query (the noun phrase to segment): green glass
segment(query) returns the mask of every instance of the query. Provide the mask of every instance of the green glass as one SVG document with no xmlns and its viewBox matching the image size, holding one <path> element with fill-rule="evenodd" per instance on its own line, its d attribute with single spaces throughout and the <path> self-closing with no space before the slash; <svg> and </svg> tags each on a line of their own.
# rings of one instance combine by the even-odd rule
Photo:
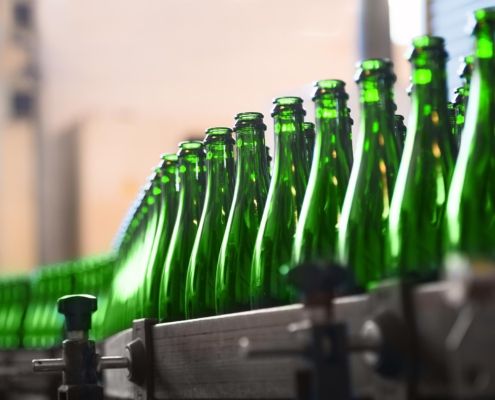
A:
<svg viewBox="0 0 495 400">
<path fill-rule="evenodd" d="M 316 83 L 316 89 L 313 99 L 315 103 L 315 114 L 317 135 L 313 162 L 311 171 L 298 225 L 297 225 L 292 255 L 292 264 L 296 265 L 307 261 L 330 260 L 335 259 L 336 242 L 338 231 L 338 224 L 350 174 L 345 147 L 347 143 L 341 140 L 348 134 L 348 127 L 346 107 L 347 94 L 345 90 L 345 82 L 338 80 L 324 80 Z"/>
<path fill-rule="evenodd" d="M 454 128 L 454 135 L 455 141 L 456 149 L 457 151 L 460 145 L 461 137 L 464 126 L 466 106 L 467 106 L 467 99 L 464 95 L 464 88 L 460 87 L 455 90 L 454 95 L 454 100 L 453 104 L 455 121 Z"/>
<path fill-rule="evenodd" d="M 315 124 L 311 122 L 303 122 L 303 131 L 305 139 L 306 147 L 306 154 L 308 169 L 310 172 L 312 163 L 315 144 Z"/>
<path fill-rule="evenodd" d="M 448 57 L 442 37 L 423 36 L 414 39 L 410 60 L 412 66 L 413 86 L 411 114 L 406 143 L 390 207 L 388 248 L 390 256 L 387 266 L 387 276 L 411 278 L 415 281 L 429 281 L 437 279 L 443 253 L 442 244 L 442 233 L 447 194 L 452 176 L 455 161 L 451 143 L 451 135 L 447 105 L 446 61 Z"/>
<path fill-rule="evenodd" d="M 354 158 L 352 140 L 353 142 L 352 127 L 355 121 L 351 117 L 351 109 L 345 106 L 345 117 L 346 129 L 342 130 L 342 134 L 341 141 L 344 147 L 347 162 L 349 171 L 353 170 L 352 169 Z"/>
<path fill-rule="evenodd" d="M 463 253 L 472 258 L 493 258 L 495 254 L 495 156 L 495 136 L 494 132 L 495 122 L 495 54 L 494 40 L 495 34 L 495 7 L 475 11 L 473 15 L 473 31 L 475 38 L 475 59 L 465 123 L 458 157 L 448 197 L 446 216 L 446 241 L 447 251 Z"/>
<path fill-rule="evenodd" d="M 474 68 L 474 64 L 475 56 L 472 55 L 461 58 L 461 62 L 458 73 L 463 82 L 463 92 L 465 103 L 465 107 L 467 107 L 468 100 L 470 93 L 471 80 Z"/>
<path fill-rule="evenodd" d="M 275 105 L 273 111 L 276 155 L 274 167 L 267 200 L 255 245 L 251 273 L 251 304 L 254 309 L 288 304 L 292 302 L 293 295 L 291 289 L 282 273 L 286 271 L 291 260 L 291 248 L 301 209 L 307 182 L 304 153 L 300 151 L 304 137 L 302 125 L 305 113 L 302 104 L 302 99 L 295 97 L 282 97 L 274 100 Z"/>
<path fill-rule="evenodd" d="M 24 318 L 28 304 L 29 296 L 29 280 L 28 276 L 19 275 L 15 276 L 3 276 L 0 285 L 0 349 L 15 349 L 21 347 L 23 342 L 23 324 Z"/>
<path fill-rule="evenodd" d="M 405 124 L 404 123 L 404 116 L 395 113 L 394 118 L 394 135 L 396 139 L 396 140 L 400 141 L 402 145 L 402 150 L 404 147 L 407 134 L 407 128 Z"/>
<path fill-rule="evenodd" d="M 190 319 L 216 315 L 215 304 L 215 285 L 216 273 L 220 250 L 232 203 L 235 181 L 234 156 L 234 141 L 231 128 L 216 127 L 208 129 L 206 133 L 205 145 L 206 149 L 207 185 L 204 205 L 198 230 L 192 251 L 186 279 L 185 300 L 186 317 Z"/>
<path fill-rule="evenodd" d="M 267 177 L 269 182 L 271 178 L 271 167 L 273 159 L 270 153 L 270 148 L 267 146 L 265 146 L 266 148 L 267 170 Z"/>
<path fill-rule="evenodd" d="M 219 254 L 215 282 L 216 314 L 225 314 L 250 310 L 250 283 L 252 255 L 268 192 L 269 178 L 263 171 L 263 159 L 266 155 L 264 141 L 266 126 L 263 122 L 263 115 L 255 112 L 246 112 L 235 115 L 236 122 L 234 129 L 236 134 L 237 152 L 237 164 L 235 188 L 231 207 Z"/>
<path fill-rule="evenodd" d="M 194 242 L 201 216 L 205 194 L 206 177 L 205 154 L 203 143 L 198 141 L 187 141 L 179 143 L 180 149 L 178 153 L 180 190 L 179 195 L 179 202 L 176 220 L 165 260 L 160 287 L 159 300 L 159 319 L 163 322 L 176 321 L 185 319 L 185 295 L 186 275 Z"/>
<path fill-rule="evenodd" d="M 449 131 L 451 135 L 455 137 L 456 133 L 456 120 L 454 104 L 451 102 L 447 102 L 447 109 L 449 124 Z"/>
<path fill-rule="evenodd" d="M 385 253 L 385 240 L 388 227 L 388 219 L 390 207 L 390 200 L 396 180 L 399 162 L 394 133 L 394 120 L 393 85 L 396 79 L 391 61 L 384 59 L 373 59 L 362 62 L 357 71 L 356 76 L 360 91 L 361 115 L 360 133 L 356 147 L 354 166 L 352 170 L 339 224 L 338 246 L 337 248 L 338 260 L 349 267 L 350 274 L 347 291 L 362 291 L 371 287 L 382 279 L 384 271 Z"/>
<path fill-rule="evenodd" d="M 158 310 L 160 281 L 162 274 L 167 249 L 173 230 L 177 215 L 179 195 L 177 177 L 177 170 L 178 158 L 176 154 L 164 154 L 162 157 L 162 162 L 156 170 L 159 182 L 155 189 L 154 193 L 158 197 L 156 201 L 157 207 L 157 225 L 144 280 L 143 285 L 143 305 L 144 309 L 143 314 L 145 318 L 158 318 Z"/>
<path fill-rule="evenodd" d="M 131 207 L 131 211 L 128 213 L 129 219 L 122 242 L 118 250 L 117 257 L 115 261 L 115 276 L 111 284 L 109 303 L 105 319 L 105 335 L 109 336 L 129 327 L 129 321 L 132 321 L 133 312 L 130 306 L 131 302 L 129 298 L 134 289 L 134 275 L 131 266 L 137 252 L 140 247 L 144 222 L 144 217 L 147 212 L 145 205 L 145 200 L 147 187 L 142 187 Z M 146 212 L 142 211 L 144 207 Z"/>
</svg>

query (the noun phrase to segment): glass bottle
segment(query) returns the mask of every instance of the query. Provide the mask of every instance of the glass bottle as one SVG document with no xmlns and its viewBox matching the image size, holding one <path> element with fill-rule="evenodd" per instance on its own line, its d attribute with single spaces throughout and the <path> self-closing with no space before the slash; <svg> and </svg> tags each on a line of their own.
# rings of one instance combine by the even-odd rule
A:
<svg viewBox="0 0 495 400">
<path fill-rule="evenodd" d="M 464 127 L 465 115 L 467 100 L 464 94 L 464 87 L 460 87 L 455 90 L 454 95 L 454 100 L 453 104 L 455 120 L 454 129 L 454 136 L 455 140 L 456 150 L 459 148 L 461 139 L 462 132 Z"/>
<path fill-rule="evenodd" d="M 215 286 L 216 314 L 225 314 L 250 310 L 250 283 L 252 255 L 268 192 L 269 178 L 264 172 L 263 167 L 264 163 L 263 159 L 266 155 L 264 140 L 266 126 L 263 122 L 263 115 L 255 112 L 246 112 L 235 115 L 236 122 L 234 129 L 236 134 L 237 152 L 237 166 L 235 186 L 232 203 L 218 259 Z"/>
<path fill-rule="evenodd" d="M 407 133 L 407 128 L 404 123 L 404 116 L 395 113 L 394 118 L 394 135 L 396 139 L 400 141 L 402 145 L 402 149 L 404 147 Z"/>
<path fill-rule="evenodd" d="M 186 275 L 189 262 L 202 211 L 205 192 L 205 183 L 206 174 L 204 144 L 199 141 L 186 141 L 179 144 L 180 149 L 178 153 L 180 190 L 179 191 L 179 202 L 176 221 L 165 260 L 160 287 L 159 302 L 159 319 L 163 322 L 177 321 L 185 319 L 185 295 Z"/>
<path fill-rule="evenodd" d="M 355 121 L 351 117 L 351 110 L 349 107 L 345 107 L 345 113 L 346 119 L 345 121 L 346 125 L 346 129 L 342 131 L 342 136 L 341 141 L 344 147 L 347 162 L 349 171 L 353 170 L 352 169 L 354 159 L 353 148 L 353 142 L 352 127 Z"/>
<path fill-rule="evenodd" d="M 310 172 L 312 163 L 315 143 L 315 124 L 311 122 L 303 122 L 303 131 L 305 139 L 306 146 L 308 171 Z"/>
<path fill-rule="evenodd" d="M 312 167 L 298 225 L 297 225 L 292 255 L 292 265 L 300 264 L 307 261 L 334 260 L 339 219 L 349 179 L 349 172 L 346 150 L 348 143 L 342 140 L 349 133 L 346 108 L 346 100 L 348 96 L 345 90 L 345 82 L 338 80 L 323 80 L 316 83 L 316 89 L 313 98 L 315 104 L 316 134 L 316 143 Z"/>
<path fill-rule="evenodd" d="M 414 39 L 410 60 L 412 67 L 413 87 L 411 113 L 408 135 L 390 207 L 388 248 L 391 259 L 387 263 L 387 275 L 393 277 L 406 277 L 418 281 L 429 281 L 437 279 L 442 255 L 442 231 L 446 200 L 455 162 L 452 147 L 447 102 L 446 61 L 448 56 L 442 38 L 433 36 L 422 36 Z"/>
<path fill-rule="evenodd" d="M 465 107 L 467 107 L 470 92 L 471 80 L 472 76 L 474 67 L 474 61 L 475 57 L 472 55 L 461 58 L 461 63 L 459 67 L 458 73 L 463 82 L 463 92 L 465 104 Z"/>
<path fill-rule="evenodd" d="M 270 153 L 270 148 L 267 146 L 265 146 L 266 148 L 267 170 L 267 177 L 268 183 L 271 179 L 271 167 L 273 159 Z"/>
<path fill-rule="evenodd" d="M 476 10 L 473 14 L 473 33 L 475 37 L 475 57 L 465 124 L 460 148 L 447 201 L 446 222 L 446 245 L 448 251 L 462 253 L 472 258 L 493 258 L 495 254 L 495 181 L 495 138 L 494 134 L 495 120 L 495 54 L 494 40 L 495 34 L 495 7 Z"/>
<path fill-rule="evenodd" d="M 145 276 L 143 301 L 145 318 L 158 318 L 159 289 L 167 248 L 167 244 L 169 243 L 177 216 L 178 201 L 179 195 L 177 177 L 178 159 L 177 155 L 173 153 L 161 155 L 162 160 L 156 171 L 159 182 L 155 189 L 155 195 L 160 197 L 157 201 L 159 209 L 157 212 L 157 225 L 154 242 L 150 252 L 150 256 Z"/>
<path fill-rule="evenodd" d="M 302 104 L 302 99 L 295 97 L 282 97 L 274 100 L 275 105 L 272 114 L 274 121 L 275 143 L 275 162 L 267 200 L 255 245 L 251 273 L 251 306 L 256 309 L 288 304 L 292 301 L 292 291 L 282 273 L 288 269 L 287 265 L 291 260 L 291 249 L 307 183 L 304 154 L 301 150 L 304 137 L 302 125 L 305 113 Z"/>
<path fill-rule="evenodd" d="M 399 161 L 394 134 L 394 120 L 393 85 L 396 79 L 393 69 L 393 63 L 386 59 L 370 59 L 361 63 L 355 76 L 360 88 L 361 118 L 360 133 L 356 147 L 354 166 L 352 170 L 339 224 L 338 247 L 337 245 L 338 260 L 349 267 L 350 274 L 348 284 L 344 291 L 361 291 L 366 290 L 382 279 L 384 271 L 385 253 L 385 240 L 388 227 L 388 219 L 391 199 L 397 175 Z"/>
<path fill-rule="evenodd" d="M 217 127 L 207 129 L 205 142 L 206 152 L 207 184 L 204 205 L 187 272 L 185 294 L 185 309 L 187 318 L 200 318 L 215 315 L 215 281 L 220 249 L 225 231 L 232 201 L 235 183 L 234 168 L 234 141 L 231 128 Z"/>
</svg>

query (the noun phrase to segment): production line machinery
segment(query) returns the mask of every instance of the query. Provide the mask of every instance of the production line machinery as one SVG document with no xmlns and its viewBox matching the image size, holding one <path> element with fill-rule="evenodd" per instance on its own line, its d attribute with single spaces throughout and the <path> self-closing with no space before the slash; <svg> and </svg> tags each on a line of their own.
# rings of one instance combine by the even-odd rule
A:
<svg viewBox="0 0 495 400">
<path fill-rule="evenodd" d="M 292 278 L 304 293 L 305 304 L 164 324 L 148 319 L 134 321 L 133 327 L 95 345 L 88 337 L 91 313 L 95 310 L 96 298 L 89 296 L 68 296 L 59 300 L 59 309 L 66 317 L 67 338 L 60 353 L 11 352 L 7 365 L 2 353 L 0 373 L 4 381 L 17 372 L 16 379 L 32 382 L 51 382 L 63 372 L 63 382 L 58 391 L 58 400 L 149 399 L 360 399 L 395 400 L 423 398 L 495 399 L 495 271 L 483 264 L 473 264 L 461 270 L 469 271 L 436 283 L 415 286 L 393 281 L 384 283 L 367 294 L 332 299 L 331 292 L 339 282 L 338 268 L 305 267 L 292 273 Z M 46 399 L 57 399 L 53 383 L 38 390 L 52 391 Z M 52 374 L 34 374 L 27 372 L 27 360 L 33 359 L 33 371 Z"/>
</svg>

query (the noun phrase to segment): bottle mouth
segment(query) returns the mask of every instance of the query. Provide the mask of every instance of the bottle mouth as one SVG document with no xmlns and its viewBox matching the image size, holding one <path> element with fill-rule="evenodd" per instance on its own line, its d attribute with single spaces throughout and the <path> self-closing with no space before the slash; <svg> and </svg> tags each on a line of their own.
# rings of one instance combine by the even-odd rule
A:
<svg viewBox="0 0 495 400">
<path fill-rule="evenodd" d="M 227 135 L 232 134 L 232 130 L 230 128 L 226 127 L 213 127 L 205 130 L 206 135 Z"/>
<path fill-rule="evenodd" d="M 205 156 L 204 149 L 204 143 L 201 141 L 184 141 L 179 143 L 179 151 L 177 154 L 178 157 L 184 156 L 189 154 L 193 154 L 199 156 Z"/>
<path fill-rule="evenodd" d="M 445 49 L 445 40 L 441 37 L 435 36 L 425 35 L 418 37 L 414 38 L 411 46 L 405 55 L 408 60 L 412 60 L 424 54 L 436 54 L 437 57 L 448 58 L 448 54 Z M 423 53 L 426 51 L 427 53 Z"/>
<path fill-rule="evenodd" d="M 258 112 L 243 112 L 239 113 L 235 116 L 236 122 L 233 129 L 236 133 L 243 128 L 248 127 L 257 128 L 266 131 L 267 128 L 263 121 L 264 115 Z"/>
<path fill-rule="evenodd" d="M 165 153 L 160 156 L 160 157 L 163 161 L 167 162 L 171 162 L 174 163 L 178 161 L 178 159 L 177 154 L 173 153 Z"/>
<path fill-rule="evenodd" d="M 282 106 L 286 106 L 302 104 L 303 100 L 299 97 L 291 96 L 285 96 L 287 97 L 282 97 L 276 98 L 273 100 L 273 104 Z"/>
<path fill-rule="evenodd" d="M 276 115 L 282 114 L 286 112 L 291 112 L 306 115 L 306 112 L 303 107 L 303 101 L 300 97 L 292 96 L 286 96 L 284 97 L 280 97 L 273 100 L 274 107 L 271 114 L 272 118 Z"/>
<path fill-rule="evenodd" d="M 396 79 L 396 76 L 393 70 L 394 65 L 392 61 L 386 58 L 382 58 L 378 59 L 369 59 L 361 62 L 356 65 L 357 69 L 354 77 L 356 82 L 360 82 L 368 77 L 379 77 L 390 80 L 395 83 Z"/>
<path fill-rule="evenodd" d="M 345 97 L 345 100 L 349 98 L 345 90 L 345 82 L 341 80 L 333 79 L 326 79 L 315 82 L 314 87 L 315 87 L 315 91 L 312 99 L 314 100 L 321 97 L 325 95 L 332 95 L 336 96 Z"/>
<path fill-rule="evenodd" d="M 264 115 L 258 112 L 244 112 L 236 114 L 235 119 L 235 120 L 240 121 L 254 121 L 258 119 L 263 119 L 264 117 Z"/>
<path fill-rule="evenodd" d="M 491 24 L 495 23 L 495 7 L 487 7 L 489 8 L 484 8 L 476 10 L 469 15 L 468 23 L 466 27 L 467 33 L 474 33 L 480 25 L 487 23 Z"/>
<path fill-rule="evenodd" d="M 399 114 L 395 114 L 394 117 L 395 120 L 398 121 L 402 121 L 400 122 L 404 121 L 404 116 L 403 116 Z"/>
</svg>

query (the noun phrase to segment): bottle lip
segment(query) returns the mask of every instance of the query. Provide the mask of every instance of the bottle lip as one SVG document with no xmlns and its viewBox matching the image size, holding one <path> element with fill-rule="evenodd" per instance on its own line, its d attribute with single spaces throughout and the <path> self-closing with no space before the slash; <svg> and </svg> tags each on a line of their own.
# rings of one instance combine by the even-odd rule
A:
<svg viewBox="0 0 495 400">
<path fill-rule="evenodd" d="M 400 121 L 404 121 L 404 119 L 405 119 L 403 115 L 397 114 L 395 114 L 394 117 L 395 120 Z"/>
<path fill-rule="evenodd" d="M 203 144 L 208 145 L 214 143 L 221 142 L 227 144 L 232 143 L 230 144 L 236 143 L 232 137 L 232 129 L 225 127 L 214 127 L 206 129 L 206 137 Z"/>
<path fill-rule="evenodd" d="M 494 24 L 495 22 L 495 7 L 489 7 L 485 8 L 481 8 L 469 14 L 468 18 L 468 22 L 466 28 L 466 33 L 473 34 L 475 33 L 477 29 L 480 25 L 485 23 Z"/>
<path fill-rule="evenodd" d="M 177 162 L 178 158 L 176 153 L 164 153 L 160 156 L 161 160 L 166 161 L 173 162 Z"/>
<path fill-rule="evenodd" d="M 265 132 L 267 128 L 263 121 L 264 115 L 258 112 L 244 112 L 236 114 L 235 118 L 236 122 L 232 130 L 237 133 L 240 130 L 246 127 L 251 127 L 261 129 Z"/>
<path fill-rule="evenodd" d="M 345 97 L 345 100 L 349 98 L 345 90 L 345 82 L 341 80 L 335 79 L 324 79 L 326 80 L 321 80 L 314 83 L 315 90 L 313 96 L 312 101 L 326 94 L 331 94 Z"/>
<path fill-rule="evenodd" d="M 465 93 L 464 94 L 464 89 L 463 87 L 459 87 L 454 90 L 453 105 L 453 106 L 456 105 L 463 103 L 464 103 Z"/>
<path fill-rule="evenodd" d="M 303 122 L 303 129 L 313 129 L 315 128 L 315 124 L 311 122 Z"/>
<path fill-rule="evenodd" d="M 365 79 L 369 77 L 374 77 L 378 76 L 393 81 L 391 82 L 396 82 L 396 76 L 393 70 L 394 64 L 390 59 L 384 58 L 380 58 L 376 59 L 371 59 L 365 60 L 356 64 L 357 69 L 354 77 L 356 82 L 358 83 Z"/>
<path fill-rule="evenodd" d="M 405 57 L 410 61 L 425 51 L 428 51 L 441 57 L 448 59 L 448 54 L 445 48 L 445 42 L 444 38 L 437 36 L 427 35 L 423 35 L 412 39 L 412 43 L 408 51 L 406 52 Z"/>
<path fill-rule="evenodd" d="M 205 157 L 204 147 L 204 143 L 201 141 L 183 141 L 179 143 L 179 150 L 177 154 L 179 158 L 190 154 L 194 154 L 201 157 Z"/>
<path fill-rule="evenodd" d="M 248 121 L 253 121 L 259 119 L 263 119 L 264 117 L 265 116 L 261 113 L 257 112 L 242 112 L 235 115 L 235 120 Z"/>
<path fill-rule="evenodd" d="M 295 96 L 286 96 L 282 97 L 278 97 L 273 100 L 274 107 L 271 114 L 272 117 L 281 113 L 285 111 L 290 111 L 304 115 L 306 115 L 306 112 L 303 107 L 303 102 L 302 98 Z"/>
</svg>

